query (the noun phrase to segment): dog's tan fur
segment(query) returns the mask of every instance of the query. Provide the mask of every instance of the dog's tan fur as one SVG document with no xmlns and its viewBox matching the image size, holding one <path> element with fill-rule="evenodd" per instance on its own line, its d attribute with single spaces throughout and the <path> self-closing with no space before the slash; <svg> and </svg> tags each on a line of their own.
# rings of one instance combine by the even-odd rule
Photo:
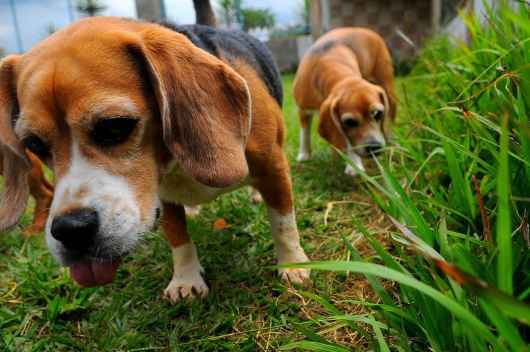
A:
<svg viewBox="0 0 530 352">
<path fill-rule="evenodd" d="M 373 31 L 361 28 L 340 28 L 327 33 L 315 42 L 301 62 L 294 81 L 294 97 L 300 113 L 300 121 L 302 128 L 310 128 L 312 112 L 320 111 L 319 134 L 338 149 L 345 151 L 348 143 L 359 145 L 366 141 L 367 135 L 380 128 L 383 134 L 387 134 L 388 120 L 376 125 L 370 115 L 374 108 L 384 107 L 386 116 L 394 121 L 396 113 L 396 100 L 394 88 L 394 76 L 391 58 L 383 39 Z M 342 118 L 357 118 L 359 126 L 353 129 L 344 128 Z M 306 158 L 310 155 L 301 155 L 300 158 Z M 310 149 L 305 151 L 310 153 Z"/>
<path fill-rule="evenodd" d="M 83 161 L 127 182 L 139 207 L 142 224 L 153 218 L 160 184 L 164 184 L 164 189 L 188 189 L 188 184 L 167 185 L 167 180 L 189 181 L 216 194 L 246 184 L 253 185 L 263 196 L 275 221 L 281 224 L 277 231 L 288 231 L 289 246 L 279 243 L 279 256 L 292 261 L 308 260 L 298 244 L 298 235 L 293 218 L 293 199 L 288 164 L 282 150 L 284 131 L 281 109 L 253 68 L 243 62 L 227 63 L 194 46 L 185 36 L 155 24 L 99 17 L 80 21 L 46 39 L 26 54 L 8 57 L 1 62 L 0 83 L 0 140 L 9 157 L 5 159 L 7 194 L 20 208 L 26 200 L 24 182 L 30 171 L 20 140 L 31 134 L 39 136 L 50 149 L 51 158 L 46 161 L 55 174 L 58 188 L 78 154 L 83 156 Z M 113 116 L 132 116 L 138 119 L 137 127 L 127 142 L 103 151 L 91 141 L 88 132 L 95 121 Z M 182 204 L 176 204 L 169 194 L 161 194 L 165 210 L 163 227 L 175 253 L 191 243 L 186 231 Z M 56 193 L 50 217 L 67 213 L 79 205 L 74 199 L 84 197 L 92 185 L 75 185 L 75 191 L 63 190 L 60 198 Z M 166 295 L 172 300 L 178 299 L 183 287 L 198 289 L 195 282 L 182 282 L 181 272 L 167 289 Z M 308 276 L 308 270 L 293 269 L 280 272 L 287 280 L 300 281 Z M 2 227 L 14 223 L 21 214 L 17 211 L 0 220 Z M 283 217 L 291 222 L 283 226 Z M 189 289 L 185 292 L 193 296 L 193 290 Z"/>
</svg>

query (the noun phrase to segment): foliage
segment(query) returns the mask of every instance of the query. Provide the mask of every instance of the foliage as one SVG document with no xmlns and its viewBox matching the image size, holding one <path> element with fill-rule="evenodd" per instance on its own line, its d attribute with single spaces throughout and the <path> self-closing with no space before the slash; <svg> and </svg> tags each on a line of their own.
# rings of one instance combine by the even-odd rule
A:
<svg viewBox="0 0 530 352">
<path fill-rule="evenodd" d="M 275 24 L 275 17 L 271 10 L 267 8 L 262 9 L 258 8 L 243 8 L 241 11 L 243 22 L 243 30 L 248 31 L 252 29 L 263 28 L 272 28 Z"/>
<path fill-rule="evenodd" d="M 310 14 L 311 14 L 310 9 L 311 4 L 310 0 L 304 0 L 300 3 L 299 18 L 300 16 L 299 22 L 305 26 L 309 27 L 310 25 L 310 19 L 311 21 Z"/>
<path fill-rule="evenodd" d="M 276 27 L 270 31 L 270 38 L 284 38 L 308 35 L 311 33 L 310 18 L 310 0 L 304 0 L 299 2 L 298 15 L 297 23 L 286 27 Z"/>
<path fill-rule="evenodd" d="M 352 219 L 378 256 L 361 258 L 351 246 L 353 261 L 312 263 L 310 267 L 316 269 L 358 273 L 366 277 L 379 298 L 371 302 L 360 302 L 371 307 L 371 316 L 380 326 L 380 332 L 373 328 L 372 347 L 387 352 L 390 344 L 399 351 L 431 350 L 436 351 L 527 351 L 530 340 L 530 231 L 528 218 L 530 206 L 530 128 L 528 114 L 530 106 L 530 11 L 524 3 L 516 10 L 502 4 L 494 11 L 489 8 L 485 28 L 475 16 L 465 18 L 473 39 L 470 46 L 455 46 L 442 37 L 426 49 L 411 76 L 405 79 L 401 101 L 401 126 L 396 135 L 397 143 L 387 157 L 377 163 L 382 176 L 376 177 L 363 174 L 364 186 L 394 225 L 393 252 L 389 251 L 373 239 L 373 234 L 354 218 Z M 331 341 L 322 341 L 307 329 L 306 342 L 317 342 L 328 347 L 314 350 L 340 351 L 341 345 Z M 382 279 L 398 283 L 396 297 L 382 288 Z M 330 317 L 342 314 L 334 304 L 325 307 Z"/>
</svg>

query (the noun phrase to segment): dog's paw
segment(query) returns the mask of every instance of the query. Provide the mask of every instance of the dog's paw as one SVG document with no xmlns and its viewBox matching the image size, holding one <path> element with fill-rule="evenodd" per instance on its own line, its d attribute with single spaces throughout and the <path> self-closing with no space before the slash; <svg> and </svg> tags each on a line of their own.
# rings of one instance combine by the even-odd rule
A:
<svg viewBox="0 0 530 352">
<path fill-rule="evenodd" d="M 254 204 L 258 204 L 262 202 L 263 200 L 262 196 L 261 195 L 258 190 L 253 189 L 250 196 L 251 202 Z"/>
<path fill-rule="evenodd" d="M 358 173 L 355 168 L 350 165 L 347 165 L 344 172 L 347 175 L 351 177 L 355 177 L 359 174 Z"/>
<path fill-rule="evenodd" d="M 300 152 L 297 157 L 297 161 L 300 162 L 302 162 L 310 160 L 311 155 L 309 153 L 305 152 Z"/>
<path fill-rule="evenodd" d="M 302 284 L 305 282 L 309 281 L 310 275 L 310 269 L 300 268 L 283 268 L 279 270 L 279 274 L 282 280 L 289 283 L 296 284 Z"/>
<path fill-rule="evenodd" d="M 279 268 L 278 271 L 280 277 L 283 281 L 294 284 L 301 284 L 305 282 L 309 281 L 310 275 L 310 269 L 306 268 Z M 293 252 L 286 256 L 284 255 L 280 257 L 279 263 L 304 263 L 309 261 L 309 259 L 301 247 L 299 249 Z"/>
<path fill-rule="evenodd" d="M 203 298 L 208 294 L 208 287 L 199 273 L 198 274 L 185 278 L 173 278 L 167 287 L 164 291 L 164 298 L 174 304 L 184 299 L 193 299 L 198 297 Z"/>
</svg>

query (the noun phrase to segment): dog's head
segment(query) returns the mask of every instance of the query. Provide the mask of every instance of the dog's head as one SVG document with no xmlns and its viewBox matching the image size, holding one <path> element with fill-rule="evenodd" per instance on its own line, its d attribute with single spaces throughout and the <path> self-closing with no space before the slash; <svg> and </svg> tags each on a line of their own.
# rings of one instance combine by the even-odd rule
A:
<svg viewBox="0 0 530 352">
<path fill-rule="evenodd" d="M 386 133 L 389 108 L 388 99 L 384 89 L 363 79 L 347 79 L 337 84 L 321 106 L 320 111 L 319 133 L 334 145 L 344 149 L 351 146 L 359 155 L 368 155 L 379 151 L 386 145 Z"/>
<path fill-rule="evenodd" d="M 24 147 L 36 154 L 55 172 L 56 189 L 46 228 L 46 238 L 50 250 L 61 263 L 70 266 L 72 275 L 81 285 L 90 286 L 111 282 L 120 258 L 132 249 L 144 233 L 154 225 L 159 211 L 158 185 L 165 166 L 173 159 L 187 173 L 203 184 L 214 187 L 224 187 L 238 182 L 247 176 L 248 171 L 244 151 L 250 124 L 250 98 L 247 85 L 241 76 L 221 61 L 196 47 L 183 35 L 157 25 L 110 18 L 94 18 L 81 21 L 51 36 L 24 55 L 6 57 L 0 64 L 0 146 L 3 156 L 5 182 L 0 212 L 0 231 L 15 224 L 23 211 L 28 195 L 27 177 L 30 170 Z"/>
</svg>

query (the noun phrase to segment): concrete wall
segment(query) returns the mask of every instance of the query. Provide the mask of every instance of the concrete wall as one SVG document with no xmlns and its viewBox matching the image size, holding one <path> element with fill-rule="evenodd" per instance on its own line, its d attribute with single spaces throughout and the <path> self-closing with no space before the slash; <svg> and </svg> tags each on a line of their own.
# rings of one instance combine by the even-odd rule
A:
<svg viewBox="0 0 530 352">
<path fill-rule="evenodd" d="M 462 18 L 456 16 L 442 31 L 447 34 L 452 40 L 457 41 L 462 41 L 467 43 L 471 40 L 470 35 Z M 480 18 L 482 24 L 487 24 L 486 9 L 483 1 L 486 1 L 494 10 L 498 4 L 498 0 L 469 0 L 465 11 L 469 13 L 473 13 Z M 514 0 L 508 0 L 509 4 L 514 7 L 518 6 L 518 1 Z"/>
<path fill-rule="evenodd" d="M 278 38 L 273 38 L 266 42 L 266 44 L 271 51 L 274 58 L 281 72 L 288 72 L 296 70 L 301 59 L 313 42 L 311 36 L 298 36 L 300 37 Z"/>
<path fill-rule="evenodd" d="M 441 0 L 312 0 L 311 9 L 312 33 L 314 39 L 326 32 L 337 27 L 356 26 L 369 28 L 379 33 L 385 40 L 392 54 L 395 61 L 406 60 L 415 56 L 427 38 L 432 34 L 433 27 L 433 16 L 440 13 L 434 11 L 433 5 Z"/>
</svg>

